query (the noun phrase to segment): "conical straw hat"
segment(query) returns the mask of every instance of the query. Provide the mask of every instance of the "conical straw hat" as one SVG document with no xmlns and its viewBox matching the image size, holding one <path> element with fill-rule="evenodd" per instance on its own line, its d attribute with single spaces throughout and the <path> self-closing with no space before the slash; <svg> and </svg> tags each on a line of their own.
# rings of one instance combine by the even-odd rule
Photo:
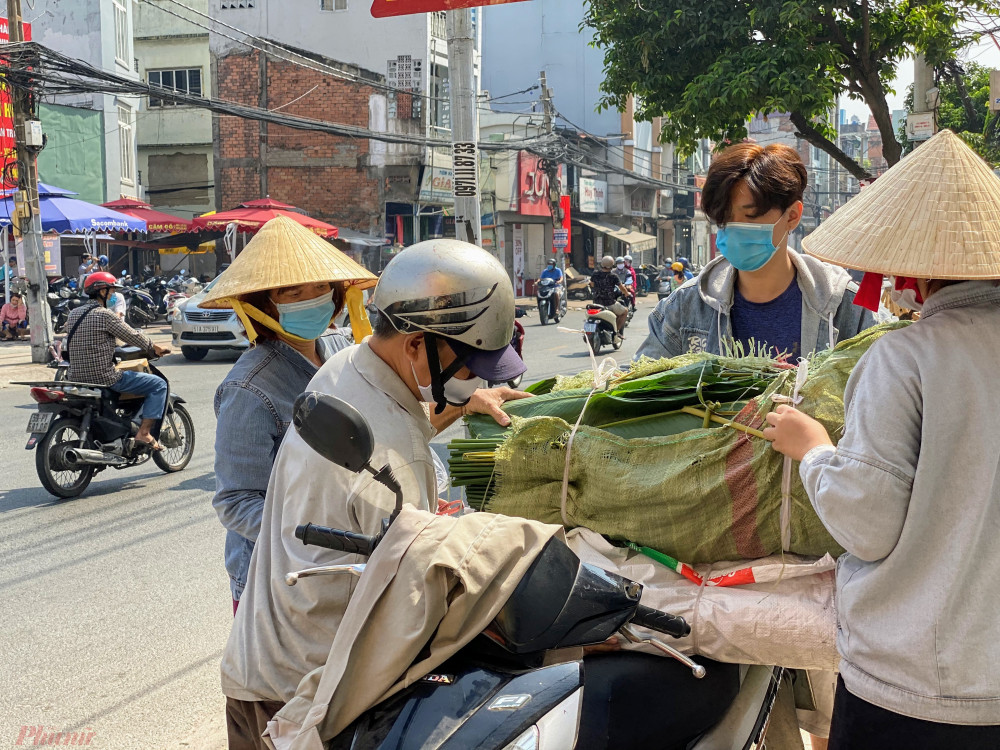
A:
<svg viewBox="0 0 1000 750">
<path fill-rule="evenodd" d="M 376 285 L 377 277 L 351 259 L 332 245 L 290 218 L 279 216 L 267 222 L 221 275 L 200 306 L 204 308 L 232 308 L 232 300 L 263 290 L 316 282 L 352 282 L 363 289 Z"/>
<path fill-rule="evenodd" d="M 805 251 L 815 257 L 847 268 L 890 275 L 929 279 L 1000 279 L 1000 180 L 974 151 L 952 132 L 945 129 L 908 155 L 801 241 Z"/>
</svg>

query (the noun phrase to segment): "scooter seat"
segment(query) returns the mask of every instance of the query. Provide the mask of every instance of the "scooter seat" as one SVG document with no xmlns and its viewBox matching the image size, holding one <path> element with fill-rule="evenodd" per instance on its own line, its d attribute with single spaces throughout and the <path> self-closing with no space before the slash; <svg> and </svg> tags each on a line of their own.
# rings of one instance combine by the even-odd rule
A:
<svg viewBox="0 0 1000 750">
<path fill-rule="evenodd" d="M 585 688 L 576 750 L 599 750 L 646 747 L 664 750 L 685 750 L 691 742 L 720 721 L 740 691 L 740 665 L 715 662 L 699 657 L 698 662 L 706 667 L 707 675 L 701 679 L 694 678 L 690 669 L 673 659 L 634 652 L 613 652 L 588 656 L 584 660 Z"/>
<path fill-rule="evenodd" d="M 601 310 L 605 309 L 603 306 L 591 303 L 589 304 L 588 304 L 586 309 L 589 310 Z"/>
</svg>

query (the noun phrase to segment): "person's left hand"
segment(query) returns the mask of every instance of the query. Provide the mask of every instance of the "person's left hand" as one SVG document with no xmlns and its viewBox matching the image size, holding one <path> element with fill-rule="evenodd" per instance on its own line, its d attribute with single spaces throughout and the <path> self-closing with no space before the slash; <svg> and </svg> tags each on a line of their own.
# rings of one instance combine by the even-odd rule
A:
<svg viewBox="0 0 1000 750">
<path fill-rule="evenodd" d="M 467 404 L 463 408 L 463 414 L 486 414 L 492 417 L 500 425 L 505 427 L 510 424 L 510 418 L 501 408 L 504 402 L 532 397 L 531 394 L 505 387 L 477 389 Z"/>
<path fill-rule="evenodd" d="M 779 405 L 776 409 L 765 416 L 769 425 L 763 432 L 765 438 L 772 441 L 773 449 L 799 462 L 811 449 L 821 445 L 834 445 L 822 423 L 788 405 Z"/>
</svg>

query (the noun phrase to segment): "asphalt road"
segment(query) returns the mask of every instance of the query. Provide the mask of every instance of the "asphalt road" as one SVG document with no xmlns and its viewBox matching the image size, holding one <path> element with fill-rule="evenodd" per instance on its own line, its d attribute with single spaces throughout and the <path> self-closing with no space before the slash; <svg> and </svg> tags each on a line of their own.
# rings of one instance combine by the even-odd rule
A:
<svg viewBox="0 0 1000 750">
<path fill-rule="evenodd" d="M 120 472 L 110 469 L 98 475 L 82 497 L 64 502 L 46 494 L 35 477 L 34 454 L 24 450 L 24 428 L 34 405 L 24 387 L 0 384 L 0 595 L 5 603 L 0 614 L 0 748 L 31 744 L 39 733 L 85 731 L 93 748 L 149 750 L 154 748 L 219 750 L 225 745 L 218 664 L 232 621 L 231 599 L 223 561 L 224 532 L 212 508 L 215 421 L 212 404 L 215 389 L 235 360 L 233 354 L 213 353 L 200 363 L 187 362 L 177 353 L 157 363 L 171 381 L 172 390 L 186 399 L 196 427 L 196 455 L 184 471 L 166 476 L 152 464 Z M 580 334 L 560 332 L 556 325 L 540 326 L 535 315 L 525 318 L 526 384 L 559 373 L 574 373 L 590 367 L 590 359 Z M 629 360 L 645 336 L 646 318 L 656 299 L 648 296 L 641 303 L 621 351 L 612 353 L 620 363 Z M 580 329 L 585 313 L 572 309 L 561 325 Z M 457 424 L 434 440 L 438 450 L 462 429 Z"/>
</svg>

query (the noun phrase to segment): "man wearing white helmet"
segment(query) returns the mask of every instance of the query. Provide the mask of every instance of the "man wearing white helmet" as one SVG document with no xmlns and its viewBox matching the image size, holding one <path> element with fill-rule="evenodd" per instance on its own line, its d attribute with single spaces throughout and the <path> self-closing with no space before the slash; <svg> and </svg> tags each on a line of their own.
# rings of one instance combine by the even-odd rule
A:
<svg viewBox="0 0 1000 750">
<path fill-rule="evenodd" d="M 439 429 L 472 407 L 470 400 L 485 381 L 507 382 L 525 371 L 524 363 L 510 345 L 515 313 L 513 288 L 503 266 L 487 252 L 461 241 L 442 239 L 419 243 L 400 252 L 384 270 L 370 304 L 375 308 L 372 337 L 331 357 L 312 378 L 306 390 L 331 394 L 353 405 L 366 417 L 374 436 L 373 466 L 389 465 L 402 489 L 404 501 L 427 511 L 437 506 L 436 479 L 429 441 L 436 432 L 422 405 L 430 403 Z M 351 577 L 311 579 L 291 588 L 283 582 L 286 573 L 313 566 L 363 561 L 357 556 L 305 545 L 292 535 L 296 526 L 307 522 L 374 535 L 395 505 L 394 495 L 376 482 L 330 463 L 312 450 L 294 430 L 289 430 L 278 452 L 265 499 L 261 529 L 251 561 L 246 585 L 222 662 L 222 687 L 226 695 L 230 750 L 265 747 L 260 737 L 267 721 L 295 694 L 301 678 L 325 664 L 356 580 Z M 502 399 L 523 396 L 507 389 L 495 389 Z"/>
</svg>

